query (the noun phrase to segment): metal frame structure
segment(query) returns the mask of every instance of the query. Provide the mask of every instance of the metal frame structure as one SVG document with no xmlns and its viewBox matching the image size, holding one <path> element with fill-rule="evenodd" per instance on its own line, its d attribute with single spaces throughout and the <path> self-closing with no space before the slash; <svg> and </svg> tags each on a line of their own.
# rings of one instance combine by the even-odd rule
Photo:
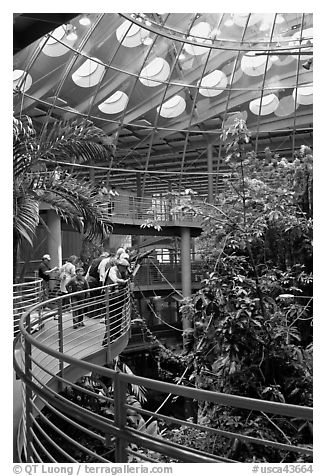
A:
<svg viewBox="0 0 326 476">
<path fill-rule="evenodd" d="M 205 195 L 209 184 L 207 173 L 209 169 L 213 175 L 215 193 L 222 189 L 224 181 L 228 179 L 228 168 L 224 162 L 225 145 L 220 135 L 235 115 L 246 115 L 248 128 L 252 133 L 253 150 L 260 155 L 267 146 L 274 152 L 291 158 L 301 145 L 312 146 L 312 103 L 310 99 L 299 100 L 298 88 L 310 88 L 313 80 L 312 71 L 303 67 L 303 61 L 313 55 L 312 34 L 312 13 L 269 14 L 268 22 L 263 16 L 258 22 L 255 13 L 244 14 L 237 20 L 237 14 L 221 13 L 198 13 L 172 14 L 140 13 L 135 14 L 89 13 L 89 27 L 80 26 L 80 15 L 70 20 L 68 26 L 73 28 L 78 38 L 73 44 L 64 37 L 58 39 L 55 30 L 14 55 L 14 68 L 24 72 L 32 78 L 31 87 L 25 88 L 26 75 L 14 88 L 14 114 L 29 114 L 40 131 L 55 120 L 91 120 L 113 138 L 117 147 L 115 156 L 110 163 L 99 163 L 94 169 L 94 181 L 109 180 L 113 186 L 136 191 L 139 196 L 191 188 Z M 151 79 L 150 87 L 142 85 L 141 80 L 149 80 L 142 72 L 157 57 L 168 63 L 170 71 L 166 79 Z M 84 82 L 82 87 L 75 84 L 72 77 L 83 63 L 92 68 L 104 68 L 102 76 L 96 84 Z M 281 101 L 294 98 L 293 110 L 264 113 L 262 100 L 270 93 Z M 102 113 L 99 106 L 119 91 L 127 95 L 128 101 L 123 110 L 109 114 Z M 186 103 L 185 111 L 178 116 L 165 118 L 160 115 L 167 101 L 180 96 Z M 206 86 L 205 98 L 201 93 L 206 76 L 219 70 L 228 78 L 227 85 Z M 242 61 L 252 53 L 263 61 L 258 72 L 242 71 Z M 46 53 L 49 45 L 57 44 L 63 51 L 62 55 L 49 58 Z M 142 35 L 136 46 L 126 47 L 128 40 L 135 33 Z M 252 114 L 249 105 L 254 100 L 260 101 L 258 115 Z M 209 36 L 193 31 L 201 25 L 209 25 Z M 78 171 L 80 176 L 88 178 L 91 170 L 85 168 Z M 122 38 L 117 38 L 117 30 L 126 25 Z M 141 176 L 140 188 L 137 174 Z M 148 45 L 143 38 L 150 38 Z"/>
</svg>

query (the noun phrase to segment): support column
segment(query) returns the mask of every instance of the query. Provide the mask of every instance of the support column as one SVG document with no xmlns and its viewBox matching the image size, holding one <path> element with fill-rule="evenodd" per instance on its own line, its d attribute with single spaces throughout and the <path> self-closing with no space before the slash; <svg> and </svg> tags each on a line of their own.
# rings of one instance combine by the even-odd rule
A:
<svg viewBox="0 0 326 476">
<path fill-rule="evenodd" d="M 140 218 L 142 216 L 141 213 L 142 212 L 141 207 L 141 198 L 142 192 L 141 177 L 141 173 L 137 172 L 136 175 L 136 198 L 134 203 L 135 209 L 134 211 L 136 215 L 136 218 Z M 139 249 L 140 243 L 140 236 L 135 234 L 132 238 L 132 246 L 136 248 L 137 249 Z"/>
<path fill-rule="evenodd" d="M 213 181 L 213 149 L 212 144 L 208 144 L 207 149 L 207 161 L 208 181 L 208 201 L 209 203 L 213 203 L 214 199 L 214 195 L 213 188 L 214 188 Z"/>
<path fill-rule="evenodd" d="M 191 247 L 190 232 L 190 228 L 183 227 L 181 230 L 181 269 L 182 289 L 182 293 L 185 298 L 191 296 Z"/>
<path fill-rule="evenodd" d="M 53 210 L 51 209 L 47 211 L 47 225 L 49 229 L 48 244 L 48 252 L 51 257 L 51 267 L 58 266 L 62 266 L 62 252 L 61 229 L 61 221 L 60 216 Z"/>
<path fill-rule="evenodd" d="M 187 298 L 191 297 L 191 251 L 190 228 L 181 228 L 181 269 L 182 291 L 183 297 Z M 194 342 L 194 337 L 193 324 L 191 318 L 189 318 L 185 312 L 182 319 L 183 335 L 183 348 L 186 353 L 192 350 Z"/>
</svg>

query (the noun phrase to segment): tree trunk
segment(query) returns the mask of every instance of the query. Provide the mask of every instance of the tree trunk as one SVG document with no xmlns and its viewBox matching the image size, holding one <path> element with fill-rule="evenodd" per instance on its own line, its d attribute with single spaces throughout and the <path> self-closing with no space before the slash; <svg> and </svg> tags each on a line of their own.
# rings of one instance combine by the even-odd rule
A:
<svg viewBox="0 0 326 476">
<path fill-rule="evenodd" d="M 90 262 L 96 257 L 100 255 L 103 250 L 103 246 L 101 245 L 97 245 L 90 241 L 84 238 L 83 237 L 82 244 L 82 245 L 80 253 L 80 257 L 83 262 L 86 266 L 89 266 Z"/>
</svg>

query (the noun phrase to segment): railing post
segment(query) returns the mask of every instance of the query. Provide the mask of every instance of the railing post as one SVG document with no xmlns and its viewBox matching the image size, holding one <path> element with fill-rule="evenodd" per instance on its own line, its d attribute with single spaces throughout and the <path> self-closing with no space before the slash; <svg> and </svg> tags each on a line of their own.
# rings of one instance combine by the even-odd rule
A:
<svg viewBox="0 0 326 476">
<path fill-rule="evenodd" d="M 39 307 L 38 310 L 38 329 L 40 330 L 44 327 L 44 323 L 42 321 L 42 316 L 41 307 Z M 34 293 L 37 294 L 37 303 L 40 303 L 41 301 L 41 296 L 42 290 L 41 283 L 38 283 L 37 286 L 37 291 Z"/>
<path fill-rule="evenodd" d="M 111 362 L 112 359 L 111 355 L 110 328 L 110 302 L 109 298 L 110 290 L 108 285 L 105 289 L 106 310 L 106 326 L 107 346 L 107 363 Z"/>
<path fill-rule="evenodd" d="M 64 298 L 60 298 L 58 302 L 58 328 L 59 348 L 59 352 L 63 354 L 64 347 L 63 342 L 63 322 L 62 303 L 62 299 Z M 59 362 L 59 371 L 58 375 L 62 378 L 63 378 L 64 367 L 64 363 L 61 359 Z M 58 385 L 58 390 L 60 393 L 63 389 L 63 384 L 61 380 L 59 380 Z"/>
<path fill-rule="evenodd" d="M 32 441 L 32 427 L 33 423 L 32 416 L 32 402 L 33 394 L 31 388 L 28 383 L 32 381 L 32 362 L 31 358 L 32 350 L 30 342 L 29 343 L 25 336 L 25 374 L 26 378 L 25 389 L 25 424 L 26 446 L 26 457 L 28 463 L 33 461 L 32 454 L 33 456 Z M 30 333 L 30 315 L 28 312 L 26 319 L 26 328 Z"/>
<path fill-rule="evenodd" d="M 128 327 L 129 325 L 129 329 L 128 332 L 130 337 L 130 319 L 131 309 L 130 305 L 131 297 L 131 283 L 129 279 L 125 289 L 124 299 L 123 316 L 123 321 L 122 319 L 123 325 L 123 331 L 125 331 Z"/>
<path fill-rule="evenodd" d="M 116 372 L 114 379 L 114 420 L 115 426 L 121 430 L 125 429 L 127 410 L 125 405 L 126 401 L 127 386 L 127 382 L 121 381 L 119 372 Z M 127 445 L 127 441 L 121 436 L 116 436 L 115 455 L 115 463 L 123 463 L 128 462 Z"/>
</svg>

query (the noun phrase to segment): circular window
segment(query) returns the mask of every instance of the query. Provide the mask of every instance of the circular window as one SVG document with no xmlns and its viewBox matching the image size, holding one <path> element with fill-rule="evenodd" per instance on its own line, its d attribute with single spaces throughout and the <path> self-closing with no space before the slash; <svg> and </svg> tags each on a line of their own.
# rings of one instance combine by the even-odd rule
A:
<svg viewBox="0 0 326 476">
<path fill-rule="evenodd" d="M 124 46 L 130 48 L 138 46 L 143 43 L 144 40 L 149 36 L 149 32 L 135 24 L 134 24 L 127 20 L 126 20 L 116 29 L 116 36 L 119 42 Z"/>
<path fill-rule="evenodd" d="M 212 44 L 212 40 L 209 37 L 211 33 L 211 27 L 209 23 L 201 22 L 196 25 L 190 30 L 190 36 L 192 37 L 192 41 L 203 44 Z M 195 46 L 191 44 L 185 43 L 184 48 L 186 52 L 194 56 L 202 55 L 203 54 L 208 53 L 209 49 L 204 47 L 199 46 Z"/>
<path fill-rule="evenodd" d="M 162 105 L 161 109 L 158 107 L 157 109 L 162 117 L 169 118 L 176 117 L 182 114 L 184 111 L 186 107 L 186 103 L 183 97 L 176 95 L 164 103 Z"/>
<path fill-rule="evenodd" d="M 249 52 L 245 55 L 244 55 L 241 61 L 241 67 L 245 74 L 252 76 L 258 76 L 264 73 L 266 68 L 268 71 L 272 65 L 272 62 L 268 61 L 268 55 L 260 55 L 256 56 L 254 52 Z"/>
<path fill-rule="evenodd" d="M 72 79 L 78 86 L 83 87 L 92 87 L 100 82 L 105 72 L 105 66 L 96 58 L 91 59 L 87 59 L 72 75 Z"/>
<path fill-rule="evenodd" d="M 76 40 L 68 40 L 65 36 L 67 32 L 67 28 L 65 24 L 57 28 L 51 33 L 51 37 L 46 38 L 41 40 L 40 45 L 43 46 L 42 52 L 48 56 L 52 57 L 56 57 L 61 56 L 68 52 L 69 48 L 65 45 L 58 41 L 63 41 L 69 46 L 73 45 Z"/>
<path fill-rule="evenodd" d="M 249 104 L 249 108 L 252 113 L 256 115 L 267 115 L 272 113 L 277 109 L 279 102 L 279 101 L 278 97 L 274 94 L 270 94 L 254 100 L 252 100 Z"/>
<path fill-rule="evenodd" d="M 14 89 L 18 87 L 19 90 L 24 92 L 28 90 L 31 87 L 32 83 L 32 79 L 31 75 L 27 73 L 23 70 L 14 70 L 13 73 L 13 87 Z"/>
<path fill-rule="evenodd" d="M 142 84 L 149 87 L 153 87 L 158 86 L 168 78 L 170 73 L 170 68 L 168 63 L 162 58 L 155 58 L 141 71 L 139 79 Z"/>
<path fill-rule="evenodd" d="M 295 102 L 293 97 L 292 95 L 290 96 L 286 96 L 280 99 L 279 104 L 275 111 L 275 115 L 279 117 L 285 117 L 293 114 L 295 110 L 298 105 L 295 107 Z"/>
<path fill-rule="evenodd" d="M 199 93 L 206 97 L 213 97 L 218 95 L 222 93 L 225 89 L 227 85 L 227 78 L 224 72 L 216 70 L 203 77 L 200 83 L 201 88 L 200 86 Z"/>
<path fill-rule="evenodd" d="M 98 107 L 102 113 L 107 114 L 115 114 L 120 112 L 124 110 L 126 107 L 128 103 L 128 97 L 124 92 L 120 91 L 116 91 L 113 95 L 108 98 L 102 103 L 98 106 Z"/>
<path fill-rule="evenodd" d="M 296 99 L 297 103 L 301 105 L 311 105 L 313 102 L 313 90 L 312 83 L 310 83 L 305 86 L 299 87 L 297 89 L 297 95 L 296 93 L 296 89 L 293 90 L 293 95 L 294 101 L 296 97 Z"/>
</svg>

